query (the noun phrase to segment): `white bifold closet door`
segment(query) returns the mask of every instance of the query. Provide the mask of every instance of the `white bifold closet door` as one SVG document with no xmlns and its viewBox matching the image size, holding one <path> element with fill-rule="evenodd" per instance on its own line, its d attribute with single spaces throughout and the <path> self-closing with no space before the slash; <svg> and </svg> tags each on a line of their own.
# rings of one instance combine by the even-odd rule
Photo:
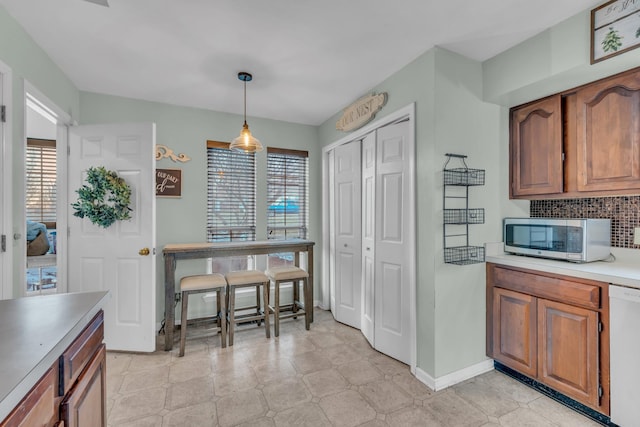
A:
<svg viewBox="0 0 640 427">
<path fill-rule="evenodd" d="M 364 285 L 364 289 L 373 289 L 373 296 L 364 293 L 363 301 L 373 298 L 373 335 L 372 346 L 381 352 L 408 364 L 411 356 L 411 340 L 410 307 L 410 288 L 412 281 L 409 272 L 409 265 L 414 254 L 414 226 L 411 219 L 409 200 L 415 196 L 411 192 L 410 174 L 413 151 L 410 135 L 409 121 L 381 127 L 376 132 L 375 161 L 375 202 L 369 204 L 372 211 L 374 228 L 373 285 Z M 365 216 L 372 214 L 368 211 Z"/>
<path fill-rule="evenodd" d="M 339 321 L 359 328 L 374 348 L 405 363 L 410 363 L 411 349 L 410 287 L 413 283 L 409 273 L 409 264 L 415 253 L 414 228 L 409 210 L 412 205 L 411 164 L 413 160 L 413 143 L 410 139 L 410 121 L 405 121 L 380 128 L 369 134 L 361 141 L 354 141 L 335 148 L 335 178 L 334 191 L 336 207 L 335 212 L 335 287 L 336 307 L 335 318 Z M 352 164 L 357 155 L 359 170 Z"/>
<path fill-rule="evenodd" d="M 338 147 L 334 151 L 334 189 L 335 216 L 334 220 L 335 228 L 335 318 L 341 322 L 359 329 L 361 318 L 361 286 L 360 273 L 361 251 L 361 228 L 360 224 L 361 206 L 360 182 L 361 178 L 360 141 L 355 141 Z"/>
</svg>

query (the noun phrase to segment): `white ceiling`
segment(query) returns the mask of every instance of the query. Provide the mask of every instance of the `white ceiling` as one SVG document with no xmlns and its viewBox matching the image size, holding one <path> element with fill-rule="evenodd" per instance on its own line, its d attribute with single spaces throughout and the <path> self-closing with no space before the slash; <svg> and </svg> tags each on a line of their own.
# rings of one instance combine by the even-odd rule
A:
<svg viewBox="0 0 640 427">
<path fill-rule="evenodd" d="M 0 0 L 1 4 L 51 57 L 80 90 L 240 114 L 243 110 L 243 83 L 236 78 L 239 71 L 252 72 L 255 80 L 247 84 L 247 115 L 306 124 L 318 125 L 432 47 L 438 45 L 481 62 L 577 13 L 596 6 L 604 0 L 219 0 L 109 0 L 109 8 L 81 0 Z"/>
</svg>

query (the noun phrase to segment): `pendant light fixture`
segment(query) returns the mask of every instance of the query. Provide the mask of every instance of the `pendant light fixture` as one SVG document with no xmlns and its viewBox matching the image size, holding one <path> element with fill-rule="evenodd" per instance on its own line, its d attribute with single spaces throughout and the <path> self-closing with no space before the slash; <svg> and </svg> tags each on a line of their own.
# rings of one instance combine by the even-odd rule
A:
<svg viewBox="0 0 640 427">
<path fill-rule="evenodd" d="M 230 147 L 231 150 L 250 153 L 264 150 L 263 146 L 257 138 L 253 137 L 249 129 L 249 127 L 246 121 L 246 83 L 252 80 L 252 74 L 245 72 L 240 72 L 238 75 L 238 79 L 244 82 L 244 123 L 240 135 L 231 142 Z"/>
</svg>

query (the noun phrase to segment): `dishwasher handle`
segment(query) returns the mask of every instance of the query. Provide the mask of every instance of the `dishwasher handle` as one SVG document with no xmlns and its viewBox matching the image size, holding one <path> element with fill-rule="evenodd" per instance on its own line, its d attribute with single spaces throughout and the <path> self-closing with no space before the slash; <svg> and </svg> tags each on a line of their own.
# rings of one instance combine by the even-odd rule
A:
<svg viewBox="0 0 640 427">
<path fill-rule="evenodd" d="M 624 300 L 640 303 L 640 289 L 626 287 L 622 286 L 614 285 L 610 285 L 609 290 L 609 297 Z"/>
</svg>

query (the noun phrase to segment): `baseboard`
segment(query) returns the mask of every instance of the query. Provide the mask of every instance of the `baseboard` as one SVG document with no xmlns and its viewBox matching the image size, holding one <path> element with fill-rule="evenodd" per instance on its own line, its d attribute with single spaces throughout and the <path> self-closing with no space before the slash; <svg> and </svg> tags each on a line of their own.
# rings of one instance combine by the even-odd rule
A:
<svg viewBox="0 0 640 427">
<path fill-rule="evenodd" d="M 468 367 L 437 378 L 434 378 L 424 371 L 417 367 L 416 370 L 416 378 L 434 391 L 439 391 L 466 380 L 494 369 L 494 360 L 489 359 Z"/>
</svg>

